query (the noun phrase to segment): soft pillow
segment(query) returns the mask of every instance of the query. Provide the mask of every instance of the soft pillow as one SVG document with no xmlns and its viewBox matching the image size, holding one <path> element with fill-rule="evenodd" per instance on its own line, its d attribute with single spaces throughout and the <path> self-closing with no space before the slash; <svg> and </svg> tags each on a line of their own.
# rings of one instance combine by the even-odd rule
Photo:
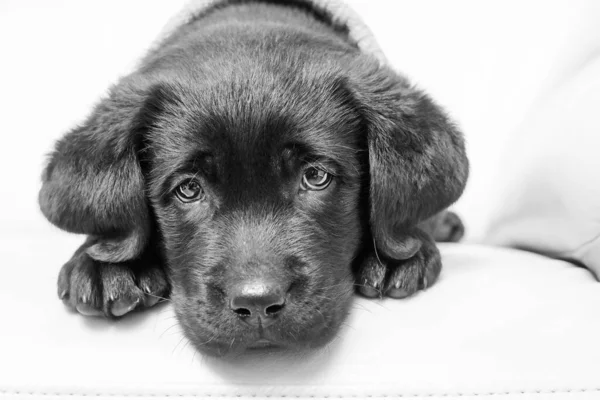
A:
<svg viewBox="0 0 600 400">
<path fill-rule="evenodd" d="M 585 265 L 600 278 L 600 57 L 591 56 L 541 97 L 505 149 L 501 158 L 503 172 L 493 184 L 499 189 L 492 200 L 495 208 L 484 242 L 521 248 Z"/>
</svg>

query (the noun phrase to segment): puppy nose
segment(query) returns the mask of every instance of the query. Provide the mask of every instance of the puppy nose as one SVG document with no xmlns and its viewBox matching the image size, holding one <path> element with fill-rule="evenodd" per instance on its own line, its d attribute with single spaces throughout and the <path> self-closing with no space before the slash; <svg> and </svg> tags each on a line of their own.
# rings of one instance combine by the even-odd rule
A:
<svg viewBox="0 0 600 400">
<path fill-rule="evenodd" d="M 277 283 L 265 281 L 254 281 L 241 283 L 233 287 L 230 292 L 230 306 L 234 313 L 248 324 L 255 326 L 260 326 L 265 327 L 273 323 L 277 316 L 285 306 L 285 297 L 286 291 Z"/>
</svg>

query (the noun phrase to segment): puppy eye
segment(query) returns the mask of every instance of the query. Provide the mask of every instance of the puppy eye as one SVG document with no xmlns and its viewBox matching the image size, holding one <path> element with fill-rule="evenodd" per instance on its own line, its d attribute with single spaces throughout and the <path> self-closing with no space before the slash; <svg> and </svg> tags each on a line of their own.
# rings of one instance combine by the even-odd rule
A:
<svg viewBox="0 0 600 400">
<path fill-rule="evenodd" d="M 302 178 L 302 183 L 301 185 L 303 190 L 309 190 L 318 191 L 323 190 L 328 187 L 332 180 L 333 176 L 329 173 L 320 169 L 313 167 L 309 167 L 305 172 Z"/>
<path fill-rule="evenodd" d="M 197 180 L 193 179 L 187 179 L 180 184 L 177 188 L 175 193 L 178 198 L 181 202 L 188 203 L 200 200 L 204 196 L 204 192 L 200 184 Z"/>
</svg>

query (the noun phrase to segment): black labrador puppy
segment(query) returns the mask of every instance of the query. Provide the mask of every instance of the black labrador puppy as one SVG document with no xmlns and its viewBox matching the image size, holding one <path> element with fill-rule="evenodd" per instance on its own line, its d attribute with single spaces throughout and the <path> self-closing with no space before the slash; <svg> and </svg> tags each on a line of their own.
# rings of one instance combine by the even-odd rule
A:
<svg viewBox="0 0 600 400">
<path fill-rule="evenodd" d="M 137 70 L 121 79 L 82 125 L 59 140 L 45 170 L 39 200 L 43 214 L 57 227 L 89 237 L 62 269 L 58 282 L 59 297 L 82 314 L 119 317 L 134 309 L 152 306 L 157 300 L 170 295 L 180 324 L 197 349 L 211 355 L 235 354 L 256 346 L 317 347 L 330 341 L 347 314 L 355 287 L 366 296 L 406 297 L 435 283 L 442 263 L 434 240 L 458 240 L 462 234 L 460 219 L 444 210 L 461 195 L 469 172 L 462 135 L 432 99 L 359 47 L 331 15 L 306 1 L 237 1 L 222 1 L 181 26 L 145 56 Z"/>
</svg>

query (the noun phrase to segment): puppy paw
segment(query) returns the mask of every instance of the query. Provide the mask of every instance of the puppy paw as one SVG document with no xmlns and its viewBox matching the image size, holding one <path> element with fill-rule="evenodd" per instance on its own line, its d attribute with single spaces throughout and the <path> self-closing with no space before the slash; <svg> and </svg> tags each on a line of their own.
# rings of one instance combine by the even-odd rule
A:
<svg viewBox="0 0 600 400">
<path fill-rule="evenodd" d="M 365 256 L 358 269 L 357 282 L 358 290 L 362 295 L 372 298 L 386 296 L 399 299 L 407 297 L 422 289 L 426 289 L 435 283 L 441 271 L 441 259 L 439 251 L 432 240 L 424 240 L 420 248 L 414 256 L 405 260 L 392 260 L 383 258 L 373 250 Z"/>
<path fill-rule="evenodd" d="M 459 216 L 454 212 L 448 211 L 443 216 L 435 228 L 433 235 L 435 240 L 439 242 L 457 242 L 464 236 L 465 230 L 464 225 L 461 220 Z"/>
<path fill-rule="evenodd" d="M 88 316 L 120 317 L 136 309 L 151 307 L 169 294 L 169 286 L 164 271 L 157 264 L 141 265 L 126 262 L 113 264 L 96 261 L 81 249 L 61 269 L 58 280 L 58 296 L 64 303 L 81 314 Z"/>
</svg>

